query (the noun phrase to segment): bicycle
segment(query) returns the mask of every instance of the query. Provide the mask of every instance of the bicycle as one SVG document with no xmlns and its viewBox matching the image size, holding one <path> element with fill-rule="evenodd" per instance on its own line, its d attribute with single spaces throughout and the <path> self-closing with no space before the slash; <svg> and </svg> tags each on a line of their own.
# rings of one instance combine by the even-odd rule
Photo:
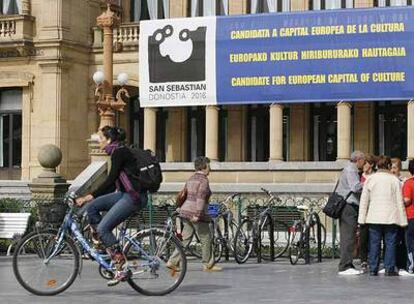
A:
<svg viewBox="0 0 414 304">
<path fill-rule="evenodd" d="M 263 188 L 261 188 L 269 197 L 265 206 L 254 205 L 255 213 L 252 218 L 245 216 L 238 228 L 235 236 L 234 245 L 234 254 L 236 262 L 240 264 L 245 263 L 252 254 L 253 252 L 256 253 L 258 263 L 260 263 L 262 259 L 274 261 L 274 259 L 283 255 L 286 251 L 289 245 L 289 231 L 288 227 L 285 223 L 273 219 L 272 210 L 273 207 L 276 202 L 280 202 L 280 199 L 276 198 L 271 192 Z"/>
<path fill-rule="evenodd" d="M 158 208 L 167 212 L 168 216 L 167 221 L 171 230 L 180 241 L 185 253 L 191 256 L 201 259 L 202 257 L 202 250 L 201 241 L 199 236 L 192 222 L 186 218 L 180 216 L 179 212 L 176 210 L 172 212 L 170 210 L 173 205 L 166 203 L 158 205 Z M 215 241 L 215 235 L 217 235 L 218 226 L 215 218 L 212 218 L 210 225 L 211 231 L 216 231 L 213 235 L 213 251 L 215 256 L 215 260 L 217 263 L 217 257 L 221 257 L 223 248 L 220 243 Z M 190 235 L 186 236 L 186 241 L 187 242 L 183 243 L 183 231 L 185 226 L 189 227 L 186 232 L 190 232 Z"/>
<path fill-rule="evenodd" d="M 213 224 L 215 233 L 214 240 L 216 250 L 215 251 L 215 261 L 219 263 L 224 251 L 225 259 L 229 261 L 229 256 L 230 252 L 234 254 L 234 239 L 236 232 L 238 228 L 238 223 L 234 220 L 234 216 L 232 211 L 228 206 L 229 202 L 233 202 L 237 197 L 236 203 L 239 209 L 241 204 L 240 197 L 241 193 L 233 193 L 227 197 L 224 201 L 218 203 L 219 205 L 219 212 L 217 217 L 213 218 Z"/>
<path fill-rule="evenodd" d="M 69 207 L 62 224 L 58 231 L 54 229 L 34 230 L 19 241 L 13 256 L 13 272 L 19 283 L 27 290 L 36 295 L 49 296 L 59 294 L 71 286 L 82 269 L 82 252 L 86 252 L 92 259 L 99 264 L 99 271 L 102 276 L 109 279 L 113 278 L 116 270 L 108 255 L 97 252 L 84 237 L 78 225 L 79 219 L 75 211 L 75 203 L 76 194 L 72 191 L 64 197 L 63 202 Z M 156 296 L 168 294 L 177 288 L 183 280 L 186 273 L 187 261 L 179 241 L 170 230 L 151 228 L 139 231 L 131 235 L 127 234 L 125 221 L 120 229 L 119 240 L 122 245 L 124 255 L 126 259 L 125 268 L 128 273 L 127 283 L 136 291 L 145 295 Z M 179 252 L 180 269 L 177 271 L 167 267 L 168 258 L 175 249 Z"/>
<path fill-rule="evenodd" d="M 314 209 L 314 204 L 310 203 L 309 206 L 303 205 L 297 206 L 297 209 L 303 212 L 303 218 L 299 220 L 294 221 L 293 225 L 289 228 L 291 233 L 291 239 L 289 249 L 289 258 L 291 265 L 296 265 L 300 258 L 305 258 L 305 263 L 309 263 L 311 247 L 311 245 L 316 245 L 317 249 L 318 259 L 321 260 L 322 251 L 326 241 L 326 229 L 323 224 L 320 223 L 319 215 Z"/>
</svg>

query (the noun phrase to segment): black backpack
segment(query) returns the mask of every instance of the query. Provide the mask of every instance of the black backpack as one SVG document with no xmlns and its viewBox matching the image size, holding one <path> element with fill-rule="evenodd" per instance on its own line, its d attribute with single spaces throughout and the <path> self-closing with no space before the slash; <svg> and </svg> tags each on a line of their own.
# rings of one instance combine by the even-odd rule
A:
<svg viewBox="0 0 414 304">
<path fill-rule="evenodd" d="M 163 180 L 161 168 L 158 160 L 154 153 L 150 149 L 145 150 L 132 146 L 130 149 L 136 161 L 136 168 L 135 172 L 128 172 L 133 178 L 137 179 L 143 189 L 147 190 L 152 193 L 154 193 L 158 191 Z"/>
</svg>

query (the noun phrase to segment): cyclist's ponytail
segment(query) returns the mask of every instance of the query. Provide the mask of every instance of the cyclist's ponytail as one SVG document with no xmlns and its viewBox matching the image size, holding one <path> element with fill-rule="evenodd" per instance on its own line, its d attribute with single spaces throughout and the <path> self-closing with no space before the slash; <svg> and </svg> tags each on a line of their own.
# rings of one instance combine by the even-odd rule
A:
<svg viewBox="0 0 414 304">
<path fill-rule="evenodd" d="M 101 130 L 105 138 L 110 139 L 111 142 L 118 142 L 123 143 L 126 139 L 126 133 L 124 129 L 116 127 L 104 126 Z"/>
</svg>

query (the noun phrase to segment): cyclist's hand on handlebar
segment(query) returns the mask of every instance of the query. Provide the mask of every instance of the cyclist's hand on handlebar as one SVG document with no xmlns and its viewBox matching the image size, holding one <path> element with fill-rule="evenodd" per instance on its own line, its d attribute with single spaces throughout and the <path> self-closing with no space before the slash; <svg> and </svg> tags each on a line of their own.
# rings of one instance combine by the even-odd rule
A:
<svg viewBox="0 0 414 304">
<path fill-rule="evenodd" d="M 80 207 L 84 205 L 86 203 L 94 199 L 94 197 L 90 194 L 87 195 L 82 197 L 80 197 L 75 200 L 75 204 Z"/>
</svg>

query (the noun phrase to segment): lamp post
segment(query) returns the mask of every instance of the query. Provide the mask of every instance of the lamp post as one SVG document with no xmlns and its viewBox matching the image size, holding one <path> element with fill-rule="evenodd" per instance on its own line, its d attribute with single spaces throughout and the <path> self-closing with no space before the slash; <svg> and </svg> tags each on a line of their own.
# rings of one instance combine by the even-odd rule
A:
<svg viewBox="0 0 414 304">
<path fill-rule="evenodd" d="M 100 117 L 99 129 L 107 125 L 110 126 L 115 126 L 115 111 L 123 111 L 126 104 L 123 100 L 123 97 L 130 97 L 125 87 L 128 81 L 128 75 L 125 73 L 120 73 L 117 78 L 121 87 L 116 94 L 115 99 L 112 92 L 113 86 L 113 29 L 119 26 L 120 20 L 111 9 L 111 1 L 107 1 L 107 10 L 99 16 L 97 18 L 97 25 L 102 29 L 104 34 L 103 49 L 103 71 L 94 72 L 93 79 L 97 86 L 94 95 L 98 97 L 97 106 Z"/>
</svg>

